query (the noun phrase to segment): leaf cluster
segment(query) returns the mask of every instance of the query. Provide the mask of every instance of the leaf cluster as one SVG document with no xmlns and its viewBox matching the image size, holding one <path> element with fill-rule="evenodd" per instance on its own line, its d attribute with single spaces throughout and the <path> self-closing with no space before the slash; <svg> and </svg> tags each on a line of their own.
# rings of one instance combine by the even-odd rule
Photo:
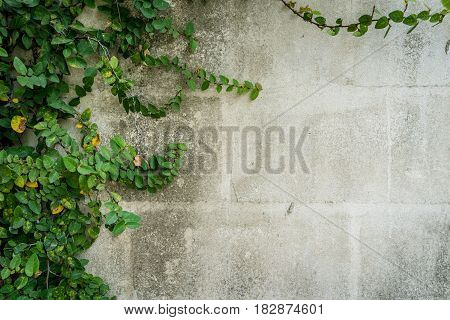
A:
<svg viewBox="0 0 450 320">
<path fill-rule="evenodd" d="M 188 50 L 195 51 L 197 47 L 194 23 L 188 22 L 180 32 L 176 27 L 170 13 L 170 2 L 163 0 L 133 0 L 132 4 L 117 0 L 65 0 L 59 1 L 37 0 L 0 0 L 0 268 L 0 299 L 109 299 L 108 286 L 102 279 L 85 272 L 87 261 L 79 258 L 79 254 L 90 247 L 104 227 L 117 236 L 126 230 L 139 228 L 141 220 L 139 216 L 122 208 L 120 194 L 109 191 L 108 184 L 116 184 L 153 193 L 160 191 L 174 181 L 180 172 L 187 147 L 182 143 L 170 143 L 165 153 L 145 157 L 118 135 L 107 143 L 103 143 L 98 127 L 91 119 L 91 109 L 80 110 L 84 98 L 90 94 L 97 77 L 106 83 L 127 112 L 135 112 L 157 119 L 165 116 L 170 111 L 179 111 L 187 90 L 206 90 L 213 86 L 217 92 L 226 91 L 247 94 L 254 100 L 262 89 L 260 85 L 247 81 L 239 82 L 198 69 L 194 71 L 176 57 L 152 55 L 152 44 L 157 37 L 185 38 Z M 130 59 L 134 63 L 151 69 L 160 68 L 182 74 L 184 78 L 182 85 L 176 87 L 175 96 L 162 106 L 142 101 L 130 92 L 134 85 L 121 68 L 119 59 Z M 95 8 L 110 21 L 103 30 L 83 25 L 77 18 L 86 7 Z M 65 79 L 74 69 L 81 69 L 83 76 L 79 83 L 71 85 Z M 63 119 L 72 119 L 80 134 L 75 135 L 60 125 Z M 23 134 L 31 133 L 36 139 L 36 143 L 24 144 Z"/>
<path fill-rule="evenodd" d="M 403 24 L 409 27 L 408 34 L 412 32 L 421 22 L 428 22 L 435 26 L 442 23 L 444 19 L 449 13 L 449 0 L 441 0 L 444 7 L 440 12 L 432 12 L 430 8 L 417 13 L 407 13 L 410 0 L 405 0 L 405 4 L 403 10 L 395 10 L 386 15 L 379 12 L 374 5 L 371 14 L 365 14 L 359 17 L 357 22 L 349 23 L 344 23 L 343 19 L 339 18 L 333 23 L 329 23 L 326 18 L 322 15 L 320 11 L 312 9 L 311 7 L 298 5 L 296 1 L 278 0 L 293 13 L 306 22 L 314 25 L 320 29 L 325 31 L 332 36 L 336 36 L 343 29 L 351 33 L 356 37 L 360 37 L 364 35 L 369 31 L 371 26 L 378 30 L 382 29 L 386 29 L 384 37 L 386 37 L 393 26 L 397 24 Z"/>
</svg>

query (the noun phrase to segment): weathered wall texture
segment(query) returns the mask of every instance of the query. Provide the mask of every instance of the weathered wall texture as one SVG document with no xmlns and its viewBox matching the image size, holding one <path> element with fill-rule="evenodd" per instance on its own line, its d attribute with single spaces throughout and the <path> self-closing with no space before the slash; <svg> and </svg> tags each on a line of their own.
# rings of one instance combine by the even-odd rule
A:
<svg viewBox="0 0 450 320">
<path fill-rule="evenodd" d="M 91 106 L 105 141 L 116 133 L 122 134 L 145 155 L 161 149 L 161 141 L 184 140 L 191 146 L 190 165 L 197 165 L 207 159 L 218 164 L 209 174 L 200 169 L 186 170 L 178 181 L 163 193 L 156 196 L 124 189 L 124 206 L 143 215 L 143 227 L 114 239 L 105 231 L 87 255 L 91 260 L 90 271 L 106 278 L 118 298 L 157 299 L 305 299 L 309 298 L 348 299 L 450 298 L 449 236 L 450 232 L 450 89 L 450 55 L 444 51 L 450 36 L 448 21 L 434 28 L 424 25 L 408 36 L 404 27 L 398 27 L 384 40 L 382 32 L 372 32 L 360 39 L 345 34 L 332 38 L 295 18 L 275 0 L 191 1 L 173 1 L 178 24 L 194 19 L 198 30 L 199 52 L 190 56 L 182 41 L 159 45 L 159 53 L 179 54 L 196 67 L 201 65 L 210 70 L 263 83 L 264 90 L 256 103 L 230 94 L 190 93 L 181 112 L 157 121 L 126 113 L 103 84 L 98 83 L 92 99 L 83 101 L 84 106 Z M 242 129 L 252 125 L 263 130 L 272 127 L 282 127 L 286 136 L 281 141 L 278 132 L 263 138 L 262 150 L 249 134 L 248 166 L 265 160 L 268 144 L 275 166 L 281 155 L 287 163 L 290 148 L 289 128 L 296 128 L 296 142 L 304 131 L 303 166 L 296 158 L 294 170 L 273 174 L 263 168 L 257 173 L 246 173 L 242 165 Z M 169 96 L 180 77 L 162 72 L 154 73 L 130 66 L 128 73 L 136 80 L 136 91 L 148 100 L 160 100 Z M 326 16 L 355 18 L 371 9 L 374 1 L 325 1 L 313 1 Z M 215 128 L 239 126 L 230 149 L 223 129 L 215 140 L 198 132 L 208 126 Z M 384 11 L 401 6 L 401 1 L 377 1 Z M 92 22 L 98 18 L 88 11 L 84 19 Z M 432 1 L 433 8 L 438 8 L 438 1 Z M 217 162 L 211 155 L 212 149 L 217 156 Z"/>
</svg>

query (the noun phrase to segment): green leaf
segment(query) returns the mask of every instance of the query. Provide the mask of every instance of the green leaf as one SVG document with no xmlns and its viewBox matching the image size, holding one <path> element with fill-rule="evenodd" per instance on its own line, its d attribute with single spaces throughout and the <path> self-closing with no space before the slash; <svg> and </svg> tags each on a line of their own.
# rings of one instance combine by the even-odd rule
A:
<svg viewBox="0 0 450 320">
<path fill-rule="evenodd" d="M 118 67 L 119 63 L 119 61 L 117 57 L 113 56 L 112 58 L 111 56 L 110 62 L 111 68 L 116 69 Z"/>
<path fill-rule="evenodd" d="M 88 7 L 93 8 L 97 7 L 96 6 L 95 0 L 84 0 L 84 1 Z"/>
<path fill-rule="evenodd" d="M 355 32 L 357 29 L 358 28 L 356 24 L 351 24 L 347 29 L 348 32 Z"/>
<path fill-rule="evenodd" d="M 90 227 L 87 231 L 88 235 L 93 239 L 96 239 L 97 238 L 100 231 L 98 227 L 97 226 L 94 226 Z"/>
<path fill-rule="evenodd" d="M 76 57 L 71 57 L 66 59 L 67 64 L 72 67 L 75 68 L 86 68 L 87 64 L 85 60 L 82 58 L 78 56 L 74 56 Z"/>
<path fill-rule="evenodd" d="M 404 15 L 403 11 L 399 10 L 397 10 L 390 13 L 389 16 L 393 22 L 399 23 L 403 21 Z"/>
<path fill-rule="evenodd" d="M 68 230 L 71 235 L 72 235 L 76 234 L 81 228 L 81 224 L 77 222 L 73 222 L 69 225 Z"/>
<path fill-rule="evenodd" d="M 372 16 L 368 15 L 364 15 L 359 18 L 359 22 L 364 25 L 369 26 L 372 24 Z"/>
<path fill-rule="evenodd" d="M 378 29 L 382 29 L 386 28 L 389 24 L 389 20 L 386 16 L 382 16 L 384 17 L 379 18 L 375 25 L 375 28 Z"/>
<path fill-rule="evenodd" d="M 78 97 L 82 97 L 86 96 L 86 92 L 84 88 L 78 85 L 75 86 L 75 91 Z"/>
<path fill-rule="evenodd" d="M 84 110 L 81 115 L 81 120 L 85 122 L 89 121 L 91 117 L 92 113 L 91 109 L 89 108 L 88 108 Z"/>
<path fill-rule="evenodd" d="M 120 149 L 124 148 L 126 145 L 126 143 L 124 139 L 120 136 L 114 136 L 111 140 L 111 142 L 115 143 L 119 148 Z"/>
<path fill-rule="evenodd" d="M 20 255 L 15 255 L 10 262 L 9 265 L 10 268 L 13 269 L 17 268 L 19 265 L 20 267 L 20 265 L 22 261 Z"/>
<path fill-rule="evenodd" d="M 91 177 L 90 175 L 87 181 L 87 184 L 89 189 L 93 189 L 97 184 L 97 177 L 95 175 L 91 175 Z"/>
<path fill-rule="evenodd" d="M 52 157 L 45 155 L 43 157 L 43 164 L 46 169 L 51 169 L 54 165 L 55 163 Z"/>
<path fill-rule="evenodd" d="M 229 79 L 226 77 L 222 75 L 220 75 L 220 78 L 219 76 L 221 84 L 226 85 L 229 83 Z"/>
<path fill-rule="evenodd" d="M 85 57 L 93 54 L 97 48 L 96 45 L 97 44 L 96 42 L 92 43 L 85 39 L 83 39 L 79 41 L 77 45 L 77 50 L 78 54 Z"/>
<path fill-rule="evenodd" d="M 149 7 L 151 8 L 145 8 L 144 7 L 140 8 L 141 13 L 145 16 L 143 17 L 145 17 L 149 19 L 153 19 L 152 18 L 156 17 L 157 13 L 156 15 L 155 9 L 154 11 L 153 8 Z"/>
<path fill-rule="evenodd" d="M 18 277 L 14 283 L 14 285 L 18 291 L 19 290 L 22 289 L 28 282 L 28 277 L 22 276 Z"/>
<path fill-rule="evenodd" d="M 138 174 L 136 174 L 134 178 L 135 185 L 138 189 L 142 189 L 144 186 L 144 181 L 142 176 Z"/>
<path fill-rule="evenodd" d="M 62 100 L 58 100 L 49 104 L 50 107 L 64 112 L 70 114 L 74 115 L 76 112 L 74 108 L 63 101 Z"/>
<path fill-rule="evenodd" d="M 18 176 L 15 180 L 14 182 L 16 183 L 14 184 L 20 188 L 23 188 L 25 184 L 25 180 L 23 176 Z"/>
<path fill-rule="evenodd" d="M 27 50 L 31 48 L 32 44 L 32 39 L 25 34 L 22 37 L 22 41 L 23 45 Z"/>
<path fill-rule="evenodd" d="M 8 57 L 8 53 L 7 52 L 5 49 L 0 47 L 0 57 Z"/>
<path fill-rule="evenodd" d="M 189 88 L 191 91 L 195 91 L 197 87 L 196 82 L 194 80 L 190 79 L 188 81 L 187 79 L 187 84 Z"/>
<path fill-rule="evenodd" d="M 40 1 L 41 0 L 21 0 L 23 1 L 19 1 L 25 4 L 29 7 L 34 7 L 38 5 Z"/>
<path fill-rule="evenodd" d="M 61 201 L 62 206 L 70 210 L 72 210 L 76 208 L 76 203 L 74 199 L 64 198 Z"/>
<path fill-rule="evenodd" d="M 441 15 L 438 13 L 433 14 L 430 18 L 430 22 L 433 23 L 439 22 L 441 18 Z"/>
<path fill-rule="evenodd" d="M 18 73 L 22 75 L 26 75 L 27 73 L 27 68 L 23 62 L 22 62 L 20 58 L 16 57 L 14 57 L 13 64 L 15 69 Z"/>
<path fill-rule="evenodd" d="M 63 161 L 64 165 L 68 171 L 73 173 L 77 171 L 78 161 L 78 160 L 72 157 L 68 156 L 67 156 L 63 158 Z"/>
<path fill-rule="evenodd" d="M 195 33 L 195 29 L 194 25 L 192 21 L 189 21 L 186 25 L 185 31 L 185 35 L 188 37 L 194 36 L 192 35 Z"/>
<path fill-rule="evenodd" d="M 28 277 L 32 277 L 35 273 L 39 271 L 39 259 L 36 253 L 33 253 L 30 257 L 26 263 L 25 268 L 25 273 Z"/>
<path fill-rule="evenodd" d="M 121 216 L 125 222 L 127 227 L 131 229 L 134 229 L 140 226 L 141 218 L 141 217 L 131 212 L 125 211 L 121 211 L 119 214 L 120 218 Z"/>
<path fill-rule="evenodd" d="M 92 67 L 89 67 L 88 69 L 87 67 L 84 73 L 84 77 L 95 77 L 97 74 L 97 69 Z"/>
<path fill-rule="evenodd" d="M 320 16 L 316 17 L 314 20 L 320 25 L 325 25 L 326 23 L 326 19 L 324 17 Z"/>
<path fill-rule="evenodd" d="M 99 151 L 102 157 L 107 161 L 109 161 L 111 158 L 111 154 L 109 150 L 109 149 L 104 146 L 102 146 Z"/>
<path fill-rule="evenodd" d="M 189 41 L 189 46 L 192 52 L 195 52 L 197 48 L 197 43 L 196 41 L 192 36 Z"/>
<path fill-rule="evenodd" d="M 28 205 L 31 210 L 36 214 L 40 214 L 41 212 L 41 206 L 35 201 L 29 201 Z"/>
<path fill-rule="evenodd" d="M 113 235 L 116 236 L 117 236 L 124 232 L 126 228 L 126 224 L 124 220 L 121 221 L 115 225 L 112 231 Z"/>
<path fill-rule="evenodd" d="M 0 227 L 0 239 L 2 239 L 3 237 L 3 239 L 7 238 L 7 231 L 4 227 Z"/>
<path fill-rule="evenodd" d="M 169 169 L 172 169 L 173 166 L 171 162 L 165 161 L 167 162 L 163 162 L 161 165 L 161 167 Z"/>
<path fill-rule="evenodd" d="M 202 83 L 201 90 L 203 91 L 207 90 L 208 88 L 209 90 L 210 82 L 206 80 Z"/>
<path fill-rule="evenodd" d="M 163 0 L 154 0 L 153 3 L 153 5 L 157 10 L 162 11 L 166 10 L 170 7 L 169 3 Z"/>
<path fill-rule="evenodd" d="M 259 95 L 260 91 L 259 89 L 255 88 L 251 91 L 250 96 L 250 98 L 252 101 L 257 99 Z"/>
<path fill-rule="evenodd" d="M 426 20 L 430 19 L 430 12 L 428 11 L 424 11 L 420 12 L 417 16 L 418 18 L 422 20 Z"/>
<path fill-rule="evenodd" d="M 166 28 L 169 24 L 169 21 L 165 19 L 161 18 L 162 19 L 157 19 L 153 20 L 152 25 L 155 30 L 162 30 Z"/>
<path fill-rule="evenodd" d="M 411 14 L 413 15 L 410 15 L 403 20 L 403 23 L 409 26 L 413 26 L 417 24 L 417 16 L 415 14 Z"/>
<path fill-rule="evenodd" d="M 113 211 L 112 211 L 108 213 L 105 218 L 105 225 L 111 225 L 115 223 L 118 219 L 117 213 Z"/>
<path fill-rule="evenodd" d="M 450 10 L 450 0 L 441 0 L 443 6 L 448 10 Z"/>
<path fill-rule="evenodd" d="M 8 278 L 11 274 L 11 270 L 7 268 L 4 268 L 1 272 L 1 279 L 4 280 Z"/>
<path fill-rule="evenodd" d="M 88 175 L 96 173 L 96 171 L 91 166 L 85 165 L 80 165 L 77 169 L 78 173 L 80 173 L 82 175 Z"/>
<path fill-rule="evenodd" d="M 328 29 L 327 33 L 332 36 L 336 36 L 339 33 L 340 29 L 339 27 L 336 27 Z"/>
</svg>

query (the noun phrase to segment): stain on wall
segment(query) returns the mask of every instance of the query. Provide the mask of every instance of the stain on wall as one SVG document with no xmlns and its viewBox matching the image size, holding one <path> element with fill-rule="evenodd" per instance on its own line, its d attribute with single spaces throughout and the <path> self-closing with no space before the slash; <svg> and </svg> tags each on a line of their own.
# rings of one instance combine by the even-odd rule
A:
<svg viewBox="0 0 450 320">
<path fill-rule="evenodd" d="M 92 95 L 82 100 L 82 107 L 91 107 L 104 141 L 119 133 L 146 155 L 161 151 L 164 143 L 182 139 L 190 148 L 187 167 L 174 185 L 157 195 L 123 189 L 125 207 L 143 216 L 143 227 L 113 239 L 105 230 L 86 256 L 91 259 L 90 271 L 105 278 L 118 298 L 159 299 L 425 299 L 450 299 L 448 256 L 449 252 L 450 204 L 449 57 L 443 49 L 450 37 L 448 22 L 434 28 L 422 24 L 409 36 L 401 25 L 386 39 L 376 30 L 359 40 L 345 34 L 332 38 L 294 17 L 275 0 L 247 1 L 172 1 L 176 24 L 182 25 L 191 18 L 196 24 L 200 50 L 191 56 L 181 40 L 155 44 L 155 53 L 178 55 L 194 68 L 201 66 L 215 72 L 262 83 L 264 88 L 259 99 L 252 103 L 246 98 L 212 92 L 189 93 L 181 111 L 157 121 L 126 113 L 100 81 L 96 83 Z M 244 127 L 266 128 L 272 125 L 282 130 L 310 128 L 302 152 L 311 172 L 304 172 L 297 161 L 295 170 L 273 174 L 263 168 L 252 175 L 243 169 L 241 137 Z M 125 62 L 127 74 L 136 81 L 135 91 L 147 101 L 163 101 L 180 78 L 170 73 L 153 71 Z M 357 17 L 371 7 L 371 1 L 318 1 L 316 6 L 329 16 Z M 287 138 L 283 143 L 275 136 L 269 139 L 273 157 L 288 155 L 291 147 Z M 249 152 L 260 152 L 247 161 L 264 160 L 266 144 L 247 144 Z M 101 23 L 101 19 L 91 10 L 83 16 L 86 23 Z M 215 128 L 218 137 L 199 138 L 206 127 Z M 237 127 L 231 143 L 221 129 Z M 385 11 L 395 8 L 393 1 L 378 1 Z M 215 163 L 211 171 L 198 170 L 199 163 Z M 438 0 L 429 4 L 437 8 Z"/>
</svg>

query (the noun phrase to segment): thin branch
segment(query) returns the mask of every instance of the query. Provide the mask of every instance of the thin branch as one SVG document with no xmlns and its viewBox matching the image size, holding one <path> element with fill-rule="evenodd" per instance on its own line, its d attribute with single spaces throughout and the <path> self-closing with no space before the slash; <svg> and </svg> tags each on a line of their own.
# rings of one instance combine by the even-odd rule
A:
<svg viewBox="0 0 450 320">
<path fill-rule="evenodd" d="M 357 27 L 362 24 L 359 21 L 355 23 L 345 24 L 337 24 L 331 25 L 324 23 L 326 24 L 321 24 L 313 20 L 313 17 L 307 17 L 299 11 L 295 9 L 295 3 L 291 1 L 282 0 L 278 0 L 293 13 L 297 16 L 299 17 L 306 22 L 316 26 L 317 27 L 322 30 L 324 29 L 347 28 L 353 27 Z M 376 10 L 375 5 L 372 10 L 371 17 L 371 23 L 373 23 L 379 21 L 379 19 L 374 19 L 375 12 Z M 408 0 L 405 0 L 405 6 L 402 12 L 406 12 L 408 8 Z M 391 20 L 388 16 L 389 21 Z"/>
<path fill-rule="evenodd" d="M 94 41 L 98 43 L 103 50 L 105 54 L 105 55 L 109 60 L 109 52 L 107 48 L 105 47 L 101 41 L 95 38 L 90 37 L 88 36 L 87 38 L 91 45 L 92 48 L 91 40 L 92 41 Z"/>
<path fill-rule="evenodd" d="M 115 2 L 116 4 L 118 15 L 120 23 L 122 23 L 120 10 L 119 5 L 117 0 Z"/>
<path fill-rule="evenodd" d="M 49 287 L 49 282 L 50 270 L 49 259 L 47 259 L 47 268 L 46 283 L 46 288 L 48 291 Z"/>
</svg>

